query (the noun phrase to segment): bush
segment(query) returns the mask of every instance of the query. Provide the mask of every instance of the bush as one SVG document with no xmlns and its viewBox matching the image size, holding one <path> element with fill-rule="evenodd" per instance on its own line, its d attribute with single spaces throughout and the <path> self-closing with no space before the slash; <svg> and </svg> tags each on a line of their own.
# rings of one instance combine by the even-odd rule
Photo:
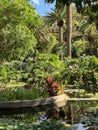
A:
<svg viewBox="0 0 98 130">
<path fill-rule="evenodd" d="M 44 97 L 43 98 L 47 96 L 47 94 L 43 93 L 45 92 L 41 90 L 41 89 L 33 87 L 29 89 L 25 89 L 24 87 L 13 87 L 11 88 L 2 88 L 0 91 L 0 99 L 1 101 L 5 101 L 6 99 L 6 101 L 15 100 L 31 100 L 40 98 Z"/>
<path fill-rule="evenodd" d="M 29 59 L 32 61 L 29 61 L 28 70 L 31 74 L 32 79 L 35 84 L 36 82 L 36 86 L 40 86 L 39 87 L 43 86 L 44 81 L 47 76 L 51 75 L 55 80 L 60 81 L 62 80 L 62 73 L 64 69 L 64 63 L 61 61 L 59 59 L 55 54 L 43 54 L 37 53 L 35 58 L 37 59 L 33 60 L 35 59 Z"/>
<path fill-rule="evenodd" d="M 94 93 L 94 95 L 97 91 L 98 93 L 98 58 L 97 58 L 93 56 L 90 57 L 90 56 L 87 57 L 82 57 L 75 59 L 66 59 L 65 62 L 66 65 L 64 66 L 66 66 L 63 74 L 64 79 L 68 80 L 67 81 L 67 86 L 69 86 L 68 89 L 70 86 L 71 84 L 73 87 L 74 88 L 84 89 L 85 91 Z"/>
</svg>

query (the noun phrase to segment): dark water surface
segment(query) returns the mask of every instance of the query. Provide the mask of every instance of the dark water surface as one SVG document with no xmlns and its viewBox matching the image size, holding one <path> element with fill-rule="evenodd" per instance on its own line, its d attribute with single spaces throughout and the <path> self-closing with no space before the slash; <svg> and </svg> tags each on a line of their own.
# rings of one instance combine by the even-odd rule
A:
<svg viewBox="0 0 98 130">
<path fill-rule="evenodd" d="M 98 101 L 70 101 L 70 103 L 69 101 L 65 107 L 65 109 L 67 116 L 66 114 L 67 119 L 65 120 L 69 121 L 67 122 L 73 125 L 79 127 L 75 130 L 98 130 Z"/>
<path fill-rule="evenodd" d="M 78 128 L 75 130 L 98 130 L 98 108 L 96 111 L 95 107 L 96 109 L 98 105 L 98 101 L 68 101 L 66 105 L 62 107 L 65 112 L 65 117 L 64 121 L 69 124 L 76 126 Z M 28 120 L 31 116 L 31 118 L 34 117 L 34 121 L 39 120 L 47 120 L 46 113 L 47 110 L 52 109 L 51 107 L 52 107 L 50 104 L 49 106 L 45 106 L 41 107 L 41 106 L 34 108 L 15 109 L 1 109 L 0 112 L 0 116 L 3 117 L 2 115 L 4 115 L 9 118 L 13 118 L 13 117 L 18 119 L 23 120 L 23 118 L 20 118 L 22 113 L 23 114 L 26 115 L 26 114 L 29 116 L 24 116 L 24 118 L 28 118 Z M 88 116 L 86 112 L 89 111 L 89 107 L 90 108 L 94 108 L 92 110 L 90 109 L 90 112 L 88 114 Z M 56 108 L 54 109 L 58 109 L 60 108 Z M 91 120 L 91 124 L 90 122 Z"/>
</svg>

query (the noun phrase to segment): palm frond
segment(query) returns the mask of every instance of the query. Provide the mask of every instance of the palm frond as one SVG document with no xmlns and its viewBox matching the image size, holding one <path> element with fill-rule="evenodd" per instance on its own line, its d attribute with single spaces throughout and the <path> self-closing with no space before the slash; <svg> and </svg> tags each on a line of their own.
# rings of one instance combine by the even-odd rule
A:
<svg viewBox="0 0 98 130">
<path fill-rule="evenodd" d="M 45 0 L 45 3 L 52 3 L 56 0 Z"/>
</svg>

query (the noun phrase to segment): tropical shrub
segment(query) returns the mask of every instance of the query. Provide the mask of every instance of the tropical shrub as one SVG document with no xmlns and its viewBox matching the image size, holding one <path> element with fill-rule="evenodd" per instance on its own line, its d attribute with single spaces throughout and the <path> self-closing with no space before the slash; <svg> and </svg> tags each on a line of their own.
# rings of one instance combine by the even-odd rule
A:
<svg viewBox="0 0 98 130">
<path fill-rule="evenodd" d="M 44 97 L 47 97 L 47 93 L 44 93 L 41 89 L 33 87 L 29 89 L 25 89 L 24 87 L 20 86 L 21 87 L 18 86 L 16 87 L 14 87 L 10 88 L 12 87 L 6 88 L 7 87 L 3 88 L 0 88 L 0 100 L 3 101 L 9 101 L 14 100 L 12 101 L 19 100 L 32 100 Z"/>
<path fill-rule="evenodd" d="M 44 34 L 44 36 L 40 37 L 39 40 L 42 40 L 38 42 L 36 46 L 36 49 L 41 53 L 49 53 L 47 54 L 51 53 L 54 47 L 57 43 L 56 37 L 51 33 L 44 30 Z M 46 37 L 43 39 L 41 38 Z M 42 29 L 41 32 L 42 31 L 43 31 Z M 43 33 L 43 32 L 42 32 L 42 33 Z"/>
<path fill-rule="evenodd" d="M 16 68 L 12 67 L 10 63 L 7 65 L 8 64 L 4 65 L 0 65 L 0 81 L 4 83 L 10 82 L 9 83 L 13 81 L 19 81 L 21 75 L 20 74 L 21 71 L 17 70 Z"/>
<path fill-rule="evenodd" d="M 74 47 L 76 51 L 76 54 L 79 58 L 79 56 L 83 55 L 84 52 L 84 55 L 87 47 L 87 41 L 79 40 L 77 42 L 76 40 L 73 44 Z"/>
<path fill-rule="evenodd" d="M 65 67 L 66 65 L 63 75 L 64 78 L 67 82 L 67 86 L 69 86 L 68 88 L 72 86 L 74 88 L 84 89 L 85 91 L 94 93 L 98 91 L 98 58 L 97 58 L 93 56 L 91 57 L 92 56 L 84 57 L 85 56 L 75 59 L 66 59 L 65 62 Z"/>
<path fill-rule="evenodd" d="M 43 86 L 43 82 L 47 76 L 51 75 L 55 80 L 60 81 L 61 81 L 62 77 L 62 73 L 64 68 L 64 64 L 63 62 L 59 60 L 58 56 L 57 56 L 54 54 L 43 54 L 37 53 L 35 58 L 28 59 L 31 61 L 27 62 L 29 61 L 26 62 L 30 64 L 26 66 L 29 66 L 27 67 L 28 71 L 29 72 L 31 73 L 31 77 L 34 83 L 36 83 L 36 86 L 40 86 L 39 87 Z"/>
</svg>

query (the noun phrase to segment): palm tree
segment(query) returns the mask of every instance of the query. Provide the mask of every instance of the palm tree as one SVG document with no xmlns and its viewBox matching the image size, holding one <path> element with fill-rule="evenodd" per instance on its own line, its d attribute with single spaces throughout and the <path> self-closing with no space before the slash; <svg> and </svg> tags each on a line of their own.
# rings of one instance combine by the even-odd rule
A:
<svg viewBox="0 0 98 130">
<path fill-rule="evenodd" d="M 35 50 L 38 49 L 36 50 L 43 52 L 41 51 L 45 51 L 47 48 L 47 51 L 48 54 L 49 52 L 52 48 L 57 42 L 56 38 L 53 34 L 52 36 L 51 29 L 52 28 L 50 28 L 45 24 L 36 29 L 32 30 L 36 39 L 37 39 L 37 43 L 35 49 Z M 49 47 L 48 50 L 47 47 L 48 47 Z M 52 46 L 51 44 L 52 41 Z"/>
<path fill-rule="evenodd" d="M 72 10 L 71 5 L 71 1 L 65 1 L 61 0 L 63 1 L 59 0 L 56 0 L 56 6 L 57 8 L 60 7 L 60 8 L 65 6 L 66 3 L 66 10 L 67 20 L 66 24 L 67 30 L 67 35 L 66 33 L 67 37 L 67 53 L 70 58 L 71 58 L 71 54 L 72 56 L 71 51 L 71 46 L 72 32 L 72 17 L 71 8 Z M 45 0 L 46 3 L 53 3 L 55 0 Z M 60 29 L 60 31 L 61 31 L 61 30 Z"/>
<path fill-rule="evenodd" d="M 64 20 L 63 20 L 65 17 L 65 7 L 61 9 L 59 9 L 59 10 L 55 8 L 56 9 L 50 9 L 53 11 L 51 13 L 47 13 L 46 17 L 45 18 L 45 22 L 49 25 L 51 26 L 56 24 L 58 26 L 59 30 L 59 41 L 60 43 L 63 42 L 63 27 L 62 29 L 64 22 Z"/>
</svg>

